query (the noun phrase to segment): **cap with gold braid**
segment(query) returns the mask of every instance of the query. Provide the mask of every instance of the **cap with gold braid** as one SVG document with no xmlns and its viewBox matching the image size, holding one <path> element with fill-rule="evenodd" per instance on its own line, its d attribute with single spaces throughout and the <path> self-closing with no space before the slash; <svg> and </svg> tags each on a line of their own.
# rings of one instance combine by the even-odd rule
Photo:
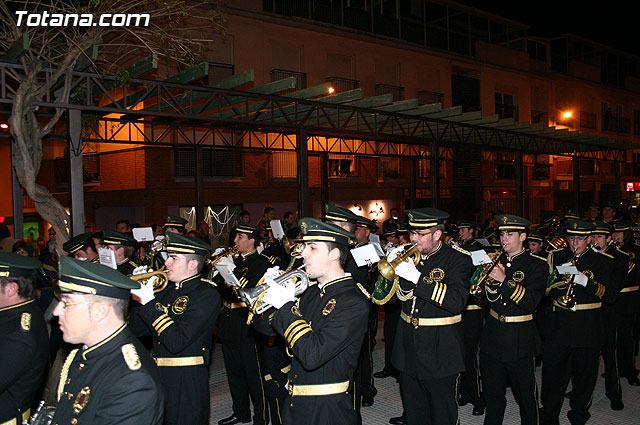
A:
<svg viewBox="0 0 640 425">
<path fill-rule="evenodd" d="M 350 239 L 355 238 L 355 235 L 336 225 L 308 217 L 300 220 L 298 224 L 302 233 L 302 241 L 305 242 L 321 241 L 328 242 L 334 242 L 339 244 L 348 245 Z"/>
<path fill-rule="evenodd" d="M 503 214 L 495 217 L 495 220 L 498 226 L 498 231 L 520 231 L 527 230 L 531 223 L 530 221 L 524 218 L 518 216 L 507 214 Z"/>
<path fill-rule="evenodd" d="M 383 223 L 383 231 L 384 235 L 389 236 L 393 236 L 396 234 L 398 227 L 396 222 L 385 222 L 387 223 Z"/>
<path fill-rule="evenodd" d="M 63 244 L 63 249 L 71 255 L 75 254 L 77 251 L 85 249 L 88 245 L 93 243 L 92 233 L 82 233 L 70 239 Z"/>
<path fill-rule="evenodd" d="M 324 204 L 324 219 L 330 221 L 349 222 L 354 224 L 358 222 L 358 216 L 348 209 L 329 203 Z"/>
<path fill-rule="evenodd" d="M 128 299 L 130 296 L 130 289 L 140 289 L 140 283 L 133 280 L 118 271 L 106 266 L 86 261 L 80 261 L 67 256 L 62 256 L 59 261 L 59 280 L 58 284 L 61 293 L 76 293 L 90 295 L 97 295 L 121 299 Z"/>
<path fill-rule="evenodd" d="M 127 234 L 121 232 L 109 230 L 105 230 L 102 239 L 102 245 L 113 245 L 118 246 L 116 245 L 129 246 L 135 246 L 137 241 Z"/>
<path fill-rule="evenodd" d="M 177 216 L 168 214 L 164 216 L 164 227 L 172 227 L 180 229 L 185 229 L 185 227 L 188 222 L 187 220 L 179 216 Z"/>
<path fill-rule="evenodd" d="M 596 228 L 593 230 L 593 234 L 601 235 L 605 235 L 610 236 L 614 228 L 612 224 L 603 222 L 604 221 L 597 221 L 593 222 Z"/>
<path fill-rule="evenodd" d="M 191 254 L 203 256 L 208 256 L 212 250 L 212 248 L 197 237 L 187 236 L 174 233 L 166 234 L 167 245 L 166 249 L 169 254 L 173 253 L 182 254 Z"/>
<path fill-rule="evenodd" d="M 631 226 L 629 221 L 623 220 L 617 220 L 612 222 L 614 232 L 621 232 L 629 230 Z"/>
<path fill-rule="evenodd" d="M 440 224 L 444 224 L 444 221 L 451 216 L 447 213 L 434 208 L 422 208 L 418 209 L 407 210 L 407 215 L 409 219 L 409 227 L 413 229 L 418 229 L 429 228 Z"/>
<path fill-rule="evenodd" d="M 581 220 L 565 220 L 566 233 L 569 235 L 590 235 L 595 230 L 595 226 L 592 222 Z"/>
<path fill-rule="evenodd" d="M 41 262 L 33 258 L 28 257 L 13 253 L 0 252 L 0 277 L 23 277 L 31 275 L 36 269 L 42 266 Z"/>
<path fill-rule="evenodd" d="M 256 226 L 240 221 L 239 220 L 236 224 L 235 229 L 237 233 L 253 234 L 254 232 L 262 230 L 264 230 Z"/>
<path fill-rule="evenodd" d="M 474 228 L 475 226 L 476 225 L 472 222 L 468 220 L 458 220 L 457 223 L 457 229 L 468 228 Z"/>
<path fill-rule="evenodd" d="M 530 232 L 527 237 L 527 240 L 542 243 L 544 240 L 544 235 L 540 232 L 536 230 L 534 230 Z"/>
</svg>

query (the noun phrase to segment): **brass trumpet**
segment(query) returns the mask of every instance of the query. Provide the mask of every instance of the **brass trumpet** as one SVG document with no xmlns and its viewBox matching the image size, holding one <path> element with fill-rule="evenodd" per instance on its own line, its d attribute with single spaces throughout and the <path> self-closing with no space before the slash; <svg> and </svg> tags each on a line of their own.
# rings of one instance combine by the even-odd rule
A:
<svg viewBox="0 0 640 425">
<path fill-rule="evenodd" d="M 404 244 L 405 252 L 401 255 L 397 257 L 390 262 L 385 259 L 381 259 L 377 264 L 379 273 L 386 279 L 390 281 L 394 280 L 396 276 L 395 272 L 395 268 L 400 264 L 410 258 L 411 258 L 416 266 L 419 262 L 421 257 L 420 251 L 412 244 Z"/>
<path fill-rule="evenodd" d="M 168 278 L 167 274 L 165 270 L 159 270 L 151 272 L 134 275 L 128 275 L 129 278 L 142 284 L 146 284 L 147 281 L 153 277 L 157 277 L 153 283 L 154 293 L 157 293 L 165 289 L 168 283 Z"/>
<path fill-rule="evenodd" d="M 285 236 L 285 237 L 282 238 L 281 242 L 284 249 L 287 254 L 292 255 L 293 255 L 292 252 L 296 252 L 302 245 L 301 240 L 299 239 L 292 239 Z"/>
<path fill-rule="evenodd" d="M 491 272 L 497 265 L 502 259 L 505 254 L 504 248 L 496 253 L 492 263 L 482 265 L 483 269 L 480 273 L 480 275 L 476 283 L 471 284 L 470 289 L 470 294 L 477 297 L 481 296 L 483 289 L 484 285 L 490 277 Z"/>
<path fill-rule="evenodd" d="M 213 255 L 206 260 L 206 265 L 212 269 L 216 267 L 217 263 L 224 257 L 231 255 L 235 260 L 240 254 L 236 246 L 228 248 L 219 254 L 217 255 Z"/>
</svg>

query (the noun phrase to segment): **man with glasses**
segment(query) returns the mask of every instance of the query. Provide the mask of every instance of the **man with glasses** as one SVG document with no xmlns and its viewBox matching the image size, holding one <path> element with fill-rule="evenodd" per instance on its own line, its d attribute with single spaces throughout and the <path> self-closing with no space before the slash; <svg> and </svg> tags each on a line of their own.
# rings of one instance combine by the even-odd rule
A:
<svg viewBox="0 0 640 425">
<path fill-rule="evenodd" d="M 521 217 L 505 214 L 495 216 L 499 232 L 502 251 L 491 270 L 484 289 L 489 307 L 489 312 L 480 343 L 480 365 L 486 409 L 485 425 L 502 425 L 506 404 L 505 392 L 509 382 L 520 409 L 521 424 L 526 425 L 538 425 L 538 405 L 534 358 L 540 352 L 541 340 L 533 319 L 533 313 L 543 296 L 548 275 L 546 259 L 532 254 L 524 248 L 529 221 Z"/>
<path fill-rule="evenodd" d="M 43 314 L 35 301 L 36 290 L 34 273 L 41 263 L 35 259 L 11 253 L 0 252 L 0 364 L 4 365 L 0 369 L 0 424 L 19 424 L 30 416 L 30 410 L 45 373 L 48 360 L 48 336 Z"/>
<path fill-rule="evenodd" d="M 598 372 L 600 350 L 605 341 L 602 308 L 602 302 L 613 302 L 616 293 L 611 284 L 612 257 L 608 254 L 591 249 L 594 224 L 587 221 L 570 219 L 565 222 L 568 243 L 574 257 L 564 265 L 558 257 L 550 256 L 549 261 L 552 268 L 558 272 L 559 279 L 549 286 L 547 292 L 553 300 L 553 307 L 548 319 L 548 327 L 545 333 L 544 354 L 542 370 L 542 424 L 558 424 L 560 414 L 569 380 L 573 383 L 569 398 L 570 408 L 567 415 L 571 423 L 580 425 L 586 423 L 590 416 L 589 412 Z M 558 266 L 564 266 L 562 270 L 558 270 Z"/>
<path fill-rule="evenodd" d="M 162 424 L 164 401 L 160 387 L 157 369 L 148 353 L 130 330 L 125 319 L 131 290 L 141 285 L 117 271 L 105 266 L 64 256 L 60 258 L 60 300 L 53 313 L 58 317 L 64 340 L 69 344 L 82 344 L 70 353 L 62 368 L 58 393 L 58 401 L 53 423 L 66 424 L 117 425 Z"/>
<path fill-rule="evenodd" d="M 394 270 L 400 278 L 396 294 L 402 308 L 394 345 L 393 364 L 400 374 L 400 385 L 403 396 L 407 424 L 452 425 L 458 422 L 457 388 L 460 373 L 464 371 L 463 335 L 461 322 L 464 309 L 469 295 L 470 275 L 472 264 L 469 253 L 457 247 L 452 247 L 443 243 L 444 223 L 450 214 L 431 208 L 408 210 L 411 241 L 420 252 L 421 258 L 417 265 L 411 260 L 400 263 Z"/>
</svg>

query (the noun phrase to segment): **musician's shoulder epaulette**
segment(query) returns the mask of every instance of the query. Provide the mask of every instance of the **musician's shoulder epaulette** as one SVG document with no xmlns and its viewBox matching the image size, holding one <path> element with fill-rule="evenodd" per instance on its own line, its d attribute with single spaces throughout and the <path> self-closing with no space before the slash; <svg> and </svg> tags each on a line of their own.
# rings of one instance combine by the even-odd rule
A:
<svg viewBox="0 0 640 425">
<path fill-rule="evenodd" d="M 370 300 L 371 296 L 367 290 L 365 289 L 363 285 L 358 282 L 356 282 L 356 285 L 365 296 L 366 296 L 368 300 L 369 298 Z"/>
<path fill-rule="evenodd" d="M 201 281 L 210 285 L 213 287 L 218 287 L 217 283 L 210 279 L 206 278 L 201 278 Z"/>
<path fill-rule="evenodd" d="M 451 247 L 456 250 L 466 255 L 471 256 L 471 253 L 468 251 L 456 245 L 452 245 Z"/>
<path fill-rule="evenodd" d="M 543 257 L 536 254 L 530 252 L 530 256 L 537 259 L 544 261 L 546 263 L 548 260 L 548 258 Z"/>
<path fill-rule="evenodd" d="M 611 259 L 615 258 L 612 255 L 602 251 L 596 251 L 596 252 L 605 256 Z"/>
<path fill-rule="evenodd" d="M 134 262 L 130 260 L 128 262 L 131 266 L 135 267 L 139 267 L 137 266 L 139 265 Z"/>
<path fill-rule="evenodd" d="M 268 260 L 271 264 L 275 264 L 277 258 L 273 256 L 268 256 L 262 253 L 258 254 L 260 255 Z"/>
</svg>

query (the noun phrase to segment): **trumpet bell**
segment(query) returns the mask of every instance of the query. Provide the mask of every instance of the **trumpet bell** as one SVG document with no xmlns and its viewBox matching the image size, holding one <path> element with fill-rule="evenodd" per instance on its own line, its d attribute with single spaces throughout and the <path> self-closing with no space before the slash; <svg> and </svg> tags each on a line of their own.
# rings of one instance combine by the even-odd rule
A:
<svg viewBox="0 0 640 425">
<path fill-rule="evenodd" d="M 158 293 L 165 289 L 168 283 L 168 277 L 166 271 L 162 270 L 152 272 L 134 275 L 128 275 L 129 278 L 142 284 L 146 284 L 148 280 L 155 276 L 156 278 L 153 283 L 154 293 Z"/>
</svg>

